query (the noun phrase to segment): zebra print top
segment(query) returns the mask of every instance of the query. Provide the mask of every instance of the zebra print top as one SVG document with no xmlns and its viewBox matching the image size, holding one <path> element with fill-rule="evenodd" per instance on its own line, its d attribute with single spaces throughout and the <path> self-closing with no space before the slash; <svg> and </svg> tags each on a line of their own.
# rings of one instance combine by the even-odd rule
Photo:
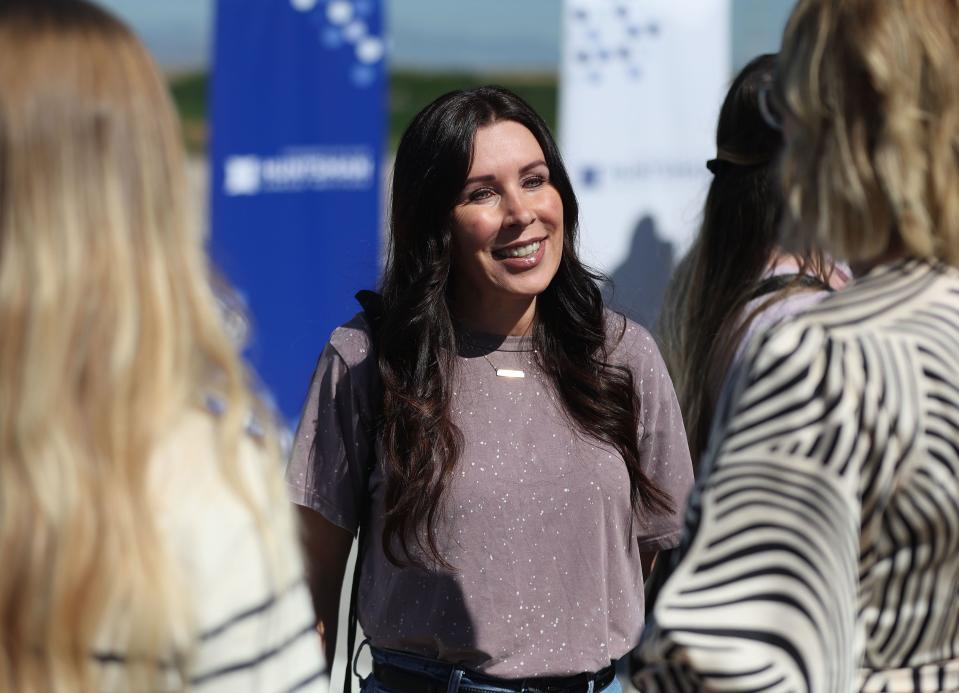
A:
<svg viewBox="0 0 959 693">
<path fill-rule="evenodd" d="M 705 460 L 705 473 L 687 511 L 685 539 L 675 556 L 672 575 L 660 589 L 638 656 L 642 668 L 635 681 L 641 690 L 808 691 L 959 691 L 959 270 L 942 265 L 910 260 L 877 268 L 801 316 L 775 328 L 753 344 L 723 403 Z"/>
</svg>

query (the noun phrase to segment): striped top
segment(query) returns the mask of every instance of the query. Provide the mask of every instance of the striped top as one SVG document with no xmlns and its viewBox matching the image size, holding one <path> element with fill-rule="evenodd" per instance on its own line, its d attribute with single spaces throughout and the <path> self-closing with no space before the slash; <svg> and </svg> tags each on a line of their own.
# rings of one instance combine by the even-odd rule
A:
<svg viewBox="0 0 959 693">
<path fill-rule="evenodd" d="M 164 536 L 174 578 L 180 582 L 190 620 L 188 635 L 181 636 L 185 665 L 167 668 L 167 690 L 188 690 L 198 693 L 316 693 L 328 690 L 328 680 L 296 539 L 291 506 L 286 500 L 279 478 L 282 463 L 269 460 L 252 437 L 241 443 L 237 468 L 275 541 L 267 546 L 251 512 L 224 479 L 217 460 L 216 430 L 211 415 L 195 412 L 187 415 L 156 453 L 151 465 L 151 484 L 159 509 L 159 529 Z M 103 635 L 95 656 L 102 668 L 99 690 L 107 691 L 124 690 L 120 677 L 127 658 L 116 638 Z M 278 475 L 275 492 L 266 476 L 272 473 Z"/>
<path fill-rule="evenodd" d="M 659 592 L 638 658 L 645 667 L 636 677 L 641 690 L 910 691 L 959 690 L 959 270 L 912 260 L 877 268 L 801 316 L 776 327 L 753 345 L 722 404 L 705 462 L 707 470 L 687 510 L 686 534 L 671 576 Z"/>
</svg>

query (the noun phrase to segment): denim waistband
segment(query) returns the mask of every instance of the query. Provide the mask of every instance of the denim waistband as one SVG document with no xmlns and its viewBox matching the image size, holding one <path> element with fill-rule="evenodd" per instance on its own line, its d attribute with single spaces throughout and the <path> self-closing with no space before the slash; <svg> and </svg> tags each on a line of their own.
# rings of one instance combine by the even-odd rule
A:
<svg viewBox="0 0 959 693">
<path fill-rule="evenodd" d="M 509 681 L 510 687 L 496 686 L 496 677 L 482 674 L 458 667 L 453 664 L 404 652 L 382 649 L 370 646 L 371 655 L 375 665 L 393 667 L 413 674 L 431 679 L 437 683 L 446 684 L 448 693 L 456 693 L 462 689 L 492 693 L 514 693 L 518 690 L 527 690 L 522 680 Z M 589 692 L 594 690 L 591 675 L 582 675 L 584 685 Z M 532 684 L 536 679 L 529 679 Z M 571 675 L 570 679 L 577 678 Z M 566 677 L 555 677 L 559 679 Z"/>
</svg>

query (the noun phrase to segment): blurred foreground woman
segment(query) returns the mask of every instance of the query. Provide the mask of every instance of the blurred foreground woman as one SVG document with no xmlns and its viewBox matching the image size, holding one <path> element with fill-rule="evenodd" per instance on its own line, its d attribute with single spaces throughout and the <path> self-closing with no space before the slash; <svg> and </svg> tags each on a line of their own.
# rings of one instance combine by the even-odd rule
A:
<svg viewBox="0 0 959 693">
<path fill-rule="evenodd" d="M 0 5 L 0 471 L 0 691 L 252 691 L 325 690 L 321 659 L 278 468 L 278 450 L 268 417 L 259 412 L 254 434 L 248 423 L 256 408 L 243 368 L 224 330 L 189 201 L 178 129 L 165 86 L 144 49 L 126 28 L 101 10 L 79 0 L 5 0 Z"/>
<path fill-rule="evenodd" d="M 681 556 L 656 601 L 640 654 L 647 667 L 637 678 L 643 690 L 922 691 L 959 690 L 959 269 L 959 4 L 954 0 L 803 0 L 795 8 L 785 34 L 778 82 L 771 95 L 786 137 L 782 180 L 797 233 L 812 233 L 834 256 L 849 258 L 858 279 L 805 314 L 774 329 L 751 347 L 732 392 L 719 408 L 720 425 L 708 448 L 704 484 L 693 500 Z"/>
</svg>

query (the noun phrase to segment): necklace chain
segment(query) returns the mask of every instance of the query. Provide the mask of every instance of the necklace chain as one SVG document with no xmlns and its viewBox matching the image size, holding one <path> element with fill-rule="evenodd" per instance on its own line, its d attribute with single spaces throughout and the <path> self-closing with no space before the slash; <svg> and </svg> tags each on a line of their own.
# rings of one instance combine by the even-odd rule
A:
<svg viewBox="0 0 959 693">
<path fill-rule="evenodd" d="M 498 368 L 489 358 L 485 352 L 482 356 L 493 370 L 496 376 L 507 378 L 525 378 L 525 371 L 517 369 Z"/>
<path fill-rule="evenodd" d="M 525 371 L 520 369 L 510 368 L 498 368 L 489 357 L 483 346 L 472 339 L 466 333 L 459 336 L 466 344 L 478 350 L 483 358 L 494 372 L 497 377 L 516 379 L 514 378 L 525 378 Z M 527 353 L 531 352 L 536 353 L 536 349 L 530 350 L 521 350 Z M 499 351 L 497 348 L 492 351 Z"/>
<path fill-rule="evenodd" d="M 489 358 L 487 354 L 482 354 L 483 357 L 489 365 L 493 368 L 494 372 L 498 371 L 497 367 L 493 363 Z"/>
</svg>

